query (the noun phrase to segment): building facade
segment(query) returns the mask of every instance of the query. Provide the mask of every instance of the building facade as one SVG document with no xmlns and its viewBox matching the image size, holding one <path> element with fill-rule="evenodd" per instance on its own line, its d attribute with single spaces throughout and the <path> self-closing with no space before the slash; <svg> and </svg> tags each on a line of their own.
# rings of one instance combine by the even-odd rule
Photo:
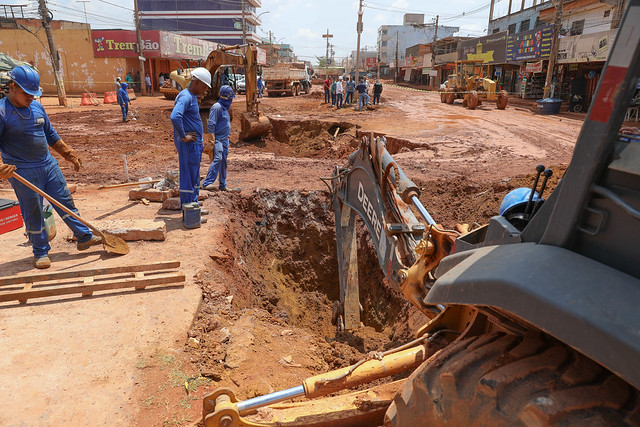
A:
<svg viewBox="0 0 640 427">
<path fill-rule="evenodd" d="M 244 3 L 244 23 L 247 42 L 259 43 L 261 38 L 256 35 L 256 28 L 262 24 L 256 11 L 261 5 L 260 0 L 197 0 L 185 2 L 180 2 L 164 0 L 138 0 L 141 29 L 146 30 L 161 30 L 199 38 L 210 41 L 229 45 L 242 44 L 243 40 L 243 14 L 242 7 Z"/>
</svg>

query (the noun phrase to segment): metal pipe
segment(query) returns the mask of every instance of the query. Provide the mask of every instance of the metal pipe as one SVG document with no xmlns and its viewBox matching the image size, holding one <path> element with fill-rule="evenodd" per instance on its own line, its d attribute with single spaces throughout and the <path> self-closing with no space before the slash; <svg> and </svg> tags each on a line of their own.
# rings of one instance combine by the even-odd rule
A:
<svg viewBox="0 0 640 427">
<path fill-rule="evenodd" d="M 418 210 L 425 220 L 427 221 L 428 225 L 436 225 L 436 223 L 428 212 L 421 203 L 415 194 L 411 199 L 414 205 Z"/>
<path fill-rule="evenodd" d="M 272 404 L 281 402 L 286 400 L 305 395 L 305 390 L 303 385 L 279 391 L 262 396 L 257 397 L 243 401 L 237 402 L 238 412 L 242 414 L 245 411 L 252 410 Z"/>
</svg>

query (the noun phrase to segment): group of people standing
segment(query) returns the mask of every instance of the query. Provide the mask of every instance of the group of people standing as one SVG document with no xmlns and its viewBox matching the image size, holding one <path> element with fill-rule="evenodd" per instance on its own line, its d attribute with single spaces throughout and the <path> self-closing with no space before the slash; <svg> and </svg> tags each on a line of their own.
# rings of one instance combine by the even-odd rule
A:
<svg viewBox="0 0 640 427">
<path fill-rule="evenodd" d="M 354 93 L 358 91 L 358 109 L 360 110 L 368 105 L 370 99 L 369 95 L 370 87 L 369 79 L 364 78 L 356 85 L 354 80 L 347 75 L 345 83 L 342 75 L 338 77 L 327 77 L 324 83 L 324 104 L 330 103 L 338 109 L 343 108 L 343 97 L 345 105 L 354 103 Z M 379 104 L 383 87 L 381 82 L 376 79 L 376 83 L 373 86 L 373 104 Z"/>
</svg>

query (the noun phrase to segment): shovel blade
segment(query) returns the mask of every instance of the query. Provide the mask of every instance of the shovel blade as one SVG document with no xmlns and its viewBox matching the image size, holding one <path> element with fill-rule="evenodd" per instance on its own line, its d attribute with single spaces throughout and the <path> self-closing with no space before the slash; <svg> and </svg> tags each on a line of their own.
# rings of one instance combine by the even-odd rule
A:
<svg viewBox="0 0 640 427">
<path fill-rule="evenodd" d="M 110 253 L 121 255 L 125 255 L 129 253 L 129 248 L 126 242 L 121 238 L 114 235 L 103 232 L 103 246 L 105 250 Z"/>
</svg>

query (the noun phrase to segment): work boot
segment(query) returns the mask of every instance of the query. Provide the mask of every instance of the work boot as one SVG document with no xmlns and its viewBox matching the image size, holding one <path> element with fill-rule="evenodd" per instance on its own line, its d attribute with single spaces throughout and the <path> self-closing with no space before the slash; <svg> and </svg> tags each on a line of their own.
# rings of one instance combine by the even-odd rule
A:
<svg viewBox="0 0 640 427">
<path fill-rule="evenodd" d="M 90 240 L 80 243 L 79 241 L 77 244 L 77 250 L 82 251 L 89 249 L 92 246 L 98 244 L 102 242 L 102 238 L 98 236 L 94 235 L 93 235 Z"/>
<path fill-rule="evenodd" d="M 51 266 L 51 262 L 48 256 L 46 255 L 44 256 L 35 258 L 35 262 L 34 264 L 36 269 L 45 269 L 50 267 Z"/>
<path fill-rule="evenodd" d="M 213 183 L 204 186 L 203 189 L 210 191 L 216 191 L 217 189 L 217 188 Z"/>
</svg>

